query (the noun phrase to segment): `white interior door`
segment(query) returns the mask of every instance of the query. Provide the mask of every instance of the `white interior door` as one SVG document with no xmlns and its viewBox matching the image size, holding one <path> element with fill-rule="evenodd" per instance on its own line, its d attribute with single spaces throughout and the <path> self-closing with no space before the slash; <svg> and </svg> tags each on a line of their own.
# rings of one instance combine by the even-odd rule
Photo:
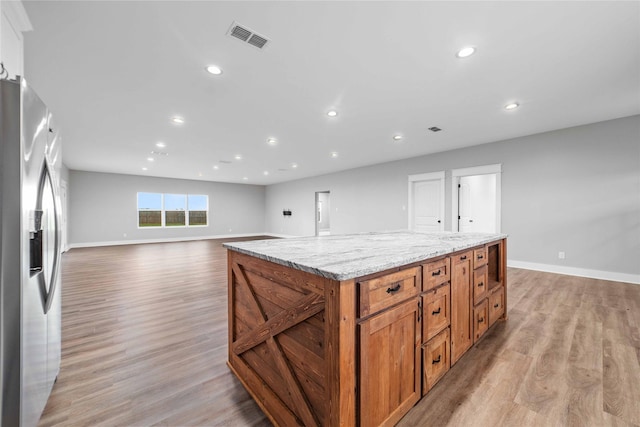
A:
<svg viewBox="0 0 640 427">
<path fill-rule="evenodd" d="M 408 180 L 409 186 L 408 203 L 409 201 L 408 217 L 409 229 L 414 231 L 423 232 L 439 232 L 444 230 L 444 183 L 445 177 L 443 171 L 413 175 L 409 175 Z"/>
<path fill-rule="evenodd" d="M 497 221 L 496 198 L 496 174 L 482 174 L 484 175 L 466 176 L 459 177 L 458 194 L 458 227 L 460 232 L 480 232 L 495 233 Z"/>
<path fill-rule="evenodd" d="M 441 184 L 439 180 L 431 180 L 429 181 L 419 181 L 414 183 L 413 188 L 414 193 L 413 202 L 413 230 L 420 232 L 437 232 L 442 230 L 441 203 Z"/>
<path fill-rule="evenodd" d="M 316 236 L 330 235 L 330 192 L 326 191 L 327 192 L 316 192 L 316 216 L 315 220 L 316 226 Z"/>
</svg>

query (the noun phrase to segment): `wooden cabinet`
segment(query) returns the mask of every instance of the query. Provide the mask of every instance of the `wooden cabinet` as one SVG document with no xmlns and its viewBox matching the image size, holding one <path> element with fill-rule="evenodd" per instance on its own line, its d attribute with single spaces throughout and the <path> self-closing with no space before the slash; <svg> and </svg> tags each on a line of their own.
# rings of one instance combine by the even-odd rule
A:
<svg viewBox="0 0 640 427">
<path fill-rule="evenodd" d="M 448 257 L 423 265 L 423 292 L 434 288 L 442 284 L 449 282 L 450 278 L 450 258 Z"/>
<path fill-rule="evenodd" d="M 482 338 L 497 320 L 507 318 L 506 240 L 501 239 L 483 245 L 431 259 L 422 259 L 404 266 L 363 276 L 341 280 L 331 279 L 235 251 L 229 251 L 228 268 L 229 334 L 228 365 L 276 426 L 375 426 L 396 424 L 422 396 L 434 387 L 473 344 Z"/>
<path fill-rule="evenodd" d="M 476 269 L 487 264 L 488 260 L 488 257 L 487 248 L 484 246 L 473 250 L 473 268 Z"/>
<path fill-rule="evenodd" d="M 422 296 L 423 316 L 423 333 L 422 331 L 423 342 L 427 342 L 444 329 L 448 327 L 450 323 L 450 285 L 448 283 L 437 288 L 427 292 Z"/>
<path fill-rule="evenodd" d="M 422 392 L 424 396 L 444 375 L 450 369 L 450 335 L 449 328 L 445 328 L 435 337 L 423 346 L 423 375 Z"/>
<path fill-rule="evenodd" d="M 418 298 L 411 298 L 405 302 L 362 321 L 359 326 L 360 336 L 360 372 L 359 379 L 360 401 L 360 426 L 395 425 L 400 419 L 421 397 L 421 343 L 420 318 Z"/>
<path fill-rule="evenodd" d="M 485 298 L 481 303 L 474 307 L 474 342 L 478 341 L 481 336 L 488 330 L 489 324 L 489 308 L 487 299 Z"/>
<path fill-rule="evenodd" d="M 453 256 L 451 260 L 451 366 L 470 348 L 473 343 L 472 292 L 472 261 L 473 251 L 467 251 Z"/>
<path fill-rule="evenodd" d="M 474 278 L 473 283 L 473 301 L 474 305 L 479 304 L 482 300 L 486 298 L 487 294 L 487 269 L 486 265 L 474 270 L 473 275 Z"/>
<path fill-rule="evenodd" d="M 360 317 L 364 317 L 382 310 L 414 296 L 417 296 L 421 291 L 421 277 L 420 266 L 402 270 L 371 279 L 358 282 L 359 288 Z"/>
<path fill-rule="evenodd" d="M 500 286 L 493 291 L 489 298 L 489 326 L 493 325 L 496 321 L 499 318 L 505 314 L 504 287 Z"/>
</svg>

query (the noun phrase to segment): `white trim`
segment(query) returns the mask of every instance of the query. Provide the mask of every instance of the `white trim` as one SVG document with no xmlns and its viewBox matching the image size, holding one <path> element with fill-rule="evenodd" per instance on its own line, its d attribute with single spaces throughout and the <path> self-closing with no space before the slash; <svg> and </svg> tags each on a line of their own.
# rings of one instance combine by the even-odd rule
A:
<svg viewBox="0 0 640 427">
<path fill-rule="evenodd" d="M 416 174 L 408 175 L 408 178 L 409 182 L 422 181 L 437 180 L 441 179 L 444 180 L 445 178 L 445 173 L 444 171 L 440 171 L 438 172 L 424 173 L 420 174 Z"/>
<path fill-rule="evenodd" d="M 13 25 L 15 30 L 19 31 L 21 33 L 31 31 L 33 31 L 33 27 L 30 21 L 27 13 L 21 1 L 10 1 L 2 0 L 2 13 L 6 15 L 8 20 Z"/>
<path fill-rule="evenodd" d="M 458 187 L 460 179 L 458 178 L 465 176 L 471 176 L 489 174 L 496 174 L 496 233 L 501 233 L 501 175 L 502 171 L 501 164 L 493 164 L 491 165 L 479 166 L 452 170 L 451 205 L 451 230 L 456 232 L 459 231 L 458 224 Z"/>
<path fill-rule="evenodd" d="M 491 164 L 493 165 L 488 165 L 457 169 L 452 169 L 452 177 L 468 176 L 477 175 L 489 174 L 500 173 L 502 172 L 501 168 L 501 164 Z"/>
<path fill-rule="evenodd" d="M 165 243 L 185 241 L 205 240 L 218 239 L 238 238 L 260 236 L 285 237 L 284 235 L 280 236 L 264 232 L 266 233 L 253 233 L 231 234 L 204 236 L 184 237 L 150 239 L 116 241 L 96 242 L 74 243 L 68 245 L 70 249 L 76 248 L 93 247 L 111 246 L 154 243 Z M 294 236 L 285 236 L 288 237 L 296 237 Z"/>
<path fill-rule="evenodd" d="M 408 229 L 413 231 L 413 186 L 416 182 L 429 181 L 440 181 L 440 190 L 441 194 L 440 209 L 440 218 L 442 218 L 439 231 L 444 231 L 445 205 L 445 172 L 443 171 L 436 172 L 417 174 L 408 175 L 408 204 L 407 208 L 408 214 Z"/>
<path fill-rule="evenodd" d="M 514 260 L 508 260 L 507 265 L 508 267 L 539 271 L 597 279 L 636 284 L 640 285 L 640 274 L 633 274 L 613 272 L 572 267 L 536 263 Z"/>
</svg>

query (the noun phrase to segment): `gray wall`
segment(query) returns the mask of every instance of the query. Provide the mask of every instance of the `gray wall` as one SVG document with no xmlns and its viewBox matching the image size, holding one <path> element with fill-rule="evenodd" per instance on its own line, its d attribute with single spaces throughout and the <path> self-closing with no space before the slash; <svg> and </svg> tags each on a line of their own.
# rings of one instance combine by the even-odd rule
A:
<svg viewBox="0 0 640 427">
<path fill-rule="evenodd" d="M 508 259 L 534 263 L 640 275 L 640 131 L 640 115 L 430 155 L 270 186 L 266 187 L 266 231 L 277 234 L 296 235 L 314 235 L 314 199 L 316 191 L 331 191 L 331 230 L 333 234 L 383 230 L 404 229 L 408 228 L 408 175 L 446 170 L 446 216 L 445 229 L 451 230 L 451 169 L 502 163 L 502 232 L 509 234 Z M 285 206 L 294 212 L 290 218 L 283 219 L 282 210 Z M 566 251 L 566 260 L 558 260 L 558 251 Z"/>
<path fill-rule="evenodd" d="M 113 242 L 207 237 L 224 235 L 259 234 L 264 232 L 264 218 L 265 186 L 232 184 L 126 175 L 76 171 L 71 170 L 69 174 L 69 245 L 97 244 Z M 205 194 L 209 196 L 209 226 L 188 228 L 137 229 L 137 192 L 149 192 L 183 194 Z"/>
</svg>

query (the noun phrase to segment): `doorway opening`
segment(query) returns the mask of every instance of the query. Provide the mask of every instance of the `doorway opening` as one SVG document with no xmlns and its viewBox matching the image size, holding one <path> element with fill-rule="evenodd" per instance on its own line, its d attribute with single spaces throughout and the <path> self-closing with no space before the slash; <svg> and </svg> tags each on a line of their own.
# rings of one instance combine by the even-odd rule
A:
<svg viewBox="0 0 640 427">
<path fill-rule="evenodd" d="M 330 235 L 330 214 L 331 210 L 330 203 L 330 191 L 324 191 L 320 192 L 315 192 L 315 236 L 323 236 Z"/>
<path fill-rule="evenodd" d="M 439 232 L 444 230 L 445 181 L 445 175 L 443 170 L 439 172 L 429 173 L 413 175 L 409 175 L 408 219 L 409 229 L 413 231 L 422 232 Z"/>
<path fill-rule="evenodd" d="M 452 173 L 452 231 L 475 232 L 500 233 L 501 213 L 501 164 L 453 170 Z"/>
</svg>

